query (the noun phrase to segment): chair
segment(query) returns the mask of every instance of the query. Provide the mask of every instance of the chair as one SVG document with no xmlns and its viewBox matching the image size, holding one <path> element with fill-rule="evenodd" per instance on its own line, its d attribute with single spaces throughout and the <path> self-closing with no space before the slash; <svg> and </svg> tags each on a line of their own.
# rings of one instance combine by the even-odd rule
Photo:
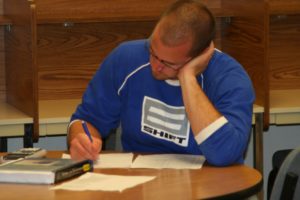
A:
<svg viewBox="0 0 300 200">
<path fill-rule="evenodd" d="M 271 188 L 270 200 L 299 200 L 300 198 L 300 184 L 298 180 L 298 178 L 300 174 L 300 147 L 293 150 L 288 151 L 279 153 L 277 159 L 279 158 L 279 160 L 283 161 L 282 164 L 279 169 L 277 176 L 276 175 L 275 180 L 272 190 Z M 284 160 L 284 154 L 288 154 L 286 158 Z M 273 157 L 273 162 L 275 158 L 276 159 L 274 155 Z M 277 162 L 281 162 L 279 161 L 277 160 Z"/>
<path fill-rule="evenodd" d="M 270 197 L 274 183 L 280 167 L 287 156 L 293 149 L 282 149 L 284 150 L 279 150 L 274 153 L 272 157 L 272 169 L 269 174 L 268 176 L 267 191 L 267 200 L 270 200 Z"/>
</svg>

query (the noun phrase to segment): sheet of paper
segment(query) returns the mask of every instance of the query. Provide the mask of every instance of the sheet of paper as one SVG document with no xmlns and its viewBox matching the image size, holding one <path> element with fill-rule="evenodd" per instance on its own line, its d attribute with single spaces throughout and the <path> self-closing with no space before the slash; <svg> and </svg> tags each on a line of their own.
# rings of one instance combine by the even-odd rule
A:
<svg viewBox="0 0 300 200">
<path fill-rule="evenodd" d="M 132 163 L 133 155 L 133 153 L 107 153 L 103 154 L 100 154 L 98 159 L 95 163 L 94 161 L 94 168 L 130 168 Z M 68 154 L 63 154 L 62 158 L 70 158 L 70 155 Z"/>
<path fill-rule="evenodd" d="M 157 155 L 140 155 L 136 158 L 131 166 L 133 168 L 151 168 L 160 169 L 164 168 L 179 169 L 200 169 L 205 161 L 205 157 L 204 156 L 194 155 L 172 154 L 159 154 Z"/>
<path fill-rule="evenodd" d="M 135 187 L 135 186 L 152 180 L 156 177 L 154 176 L 126 176 L 112 175 L 108 175 L 97 173 L 91 173 L 89 172 L 75 179 L 50 188 L 51 190 L 55 190 L 60 189 L 77 191 L 90 190 L 114 191 L 119 191 L 121 192 L 126 189 L 129 188 Z"/>
</svg>

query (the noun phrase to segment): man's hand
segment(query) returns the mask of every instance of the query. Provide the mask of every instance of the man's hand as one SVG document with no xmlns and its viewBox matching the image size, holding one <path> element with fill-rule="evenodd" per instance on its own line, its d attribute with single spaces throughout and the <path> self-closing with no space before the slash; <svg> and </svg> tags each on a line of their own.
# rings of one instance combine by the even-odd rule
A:
<svg viewBox="0 0 300 200">
<path fill-rule="evenodd" d="M 196 135 L 205 128 L 222 116 L 209 99 L 204 92 L 198 82 L 196 76 L 201 73 L 205 70 L 213 54 L 214 50 L 214 46 L 213 41 L 208 48 L 198 56 L 193 59 L 188 63 L 179 71 L 178 78 L 180 82 L 183 98 L 185 108 L 188 118 L 190 122 L 193 133 Z"/>
<path fill-rule="evenodd" d="M 180 76 L 189 75 L 196 76 L 201 73 L 205 70 L 214 52 L 214 44 L 212 41 L 209 46 L 198 56 L 194 58 L 189 62 L 181 69 L 180 68 L 178 75 L 178 79 Z"/>
<path fill-rule="evenodd" d="M 97 130 L 89 124 L 88 127 L 91 133 L 92 141 L 90 139 L 86 134 L 83 129 L 80 122 L 76 122 L 70 127 L 69 138 L 69 142 L 70 150 L 69 148 L 70 154 L 72 159 L 77 160 L 85 160 L 83 159 L 97 160 L 102 147 L 102 140 Z"/>
</svg>

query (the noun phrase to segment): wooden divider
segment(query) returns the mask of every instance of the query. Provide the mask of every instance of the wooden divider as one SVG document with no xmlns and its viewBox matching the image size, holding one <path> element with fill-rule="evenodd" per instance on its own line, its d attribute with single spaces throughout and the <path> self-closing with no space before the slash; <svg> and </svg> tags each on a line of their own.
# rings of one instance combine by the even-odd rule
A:
<svg viewBox="0 0 300 200">
<path fill-rule="evenodd" d="M 291 90 L 300 88 L 300 47 L 300 10 L 298 15 L 276 15 L 270 16 L 270 42 L 269 46 L 270 50 L 270 89 L 273 90 Z"/>
<path fill-rule="evenodd" d="M 4 101 L 6 97 L 5 77 L 5 62 L 4 40 L 4 32 L 5 28 L 4 26 L 0 26 L 0 101 Z"/>
<path fill-rule="evenodd" d="M 125 21 L 138 21 L 157 20 L 163 10 L 175 0 L 126 0 L 128 1 L 120 0 L 109 1 L 105 0 L 72 0 L 74 1 L 66 0 L 36 0 L 37 8 L 38 19 L 38 23 L 59 23 L 63 21 L 90 22 L 111 22 L 118 21 L 116 22 Z M 221 0 L 202 0 L 206 4 L 219 16 L 223 11 L 221 8 Z"/>
<path fill-rule="evenodd" d="M 149 37 L 155 24 L 161 13 L 173 0 L 166 0 L 162 1 L 158 0 L 149 1 L 145 0 L 135 0 L 127 1 L 119 0 L 115 1 L 83 0 L 36 0 L 37 10 L 38 32 L 38 56 L 39 100 L 69 99 L 80 98 L 89 81 L 101 62 L 113 48 L 123 41 L 145 38 Z M 227 10 L 221 8 L 221 0 L 204 0 L 203 2 L 213 11 L 216 16 L 224 16 L 231 15 L 231 11 Z M 218 36 L 217 41 L 219 47 L 221 43 Z"/>
<path fill-rule="evenodd" d="M 269 43 L 270 55 L 269 59 L 270 71 L 270 90 L 299 90 L 300 86 L 300 53 L 299 49 L 300 43 L 300 0 L 268 0 L 269 6 L 270 28 L 269 35 L 270 33 Z"/>
<path fill-rule="evenodd" d="M 299 99 L 300 93 L 300 59 L 299 61 L 300 53 L 299 49 L 300 41 L 300 0 L 268 0 L 269 7 L 270 27 L 269 33 L 270 35 L 268 48 L 270 49 L 269 59 L 270 73 L 269 72 L 270 80 L 270 115 L 271 123 L 277 125 L 296 124 L 300 124 L 300 103 Z"/>
<path fill-rule="evenodd" d="M 10 31 L 5 31 L 5 41 L 6 89 L 6 96 L 7 102 L 26 114 L 33 117 L 35 122 L 33 140 L 38 141 L 38 118 L 37 95 L 37 76 L 36 53 L 36 29 L 35 22 L 36 24 L 35 6 L 32 1 L 16 0 L 6 0 L 4 3 L 4 14 L 13 22 Z"/>
<path fill-rule="evenodd" d="M 222 5 L 223 9 L 234 10 L 234 15 L 229 22 L 225 22 L 222 37 L 222 47 L 225 52 L 227 52 L 240 62 L 245 68 L 252 79 L 256 93 L 256 104 L 264 107 L 264 129 L 267 130 L 269 126 L 269 80 L 268 75 L 269 71 L 267 61 L 268 63 L 268 50 L 267 46 L 268 38 L 268 16 L 265 14 L 266 10 L 266 3 L 262 0 L 253 0 L 249 1 L 245 0 L 223 0 Z"/>
<path fill-rule="evenodd" d="M 268 2 L 270 14 L 274 15 L 275 14 L 299 14 L 300 12 L 300 1 L 298 0 L 268 0 Z"/>
<path fill-rule="evenodd" d="M 14 25 L 12 31 L 7 33 L 6 44 L 7 93 L 7 98 L 10 103 L 27 114 L 34 117 L 35 131 L 35 141 L 38 135 L 37 129 L 39 116 L 38 107 L 39 101 L 46 100 L 79 99 L 87 84 L 101 62 L 108 53 L 122 41 L 144 38 L 149 36 L 162 11 L 174 0 L 131 0 L 127 1 L 119 0 L 112 1 L 100 0 L 37 0 L 33 1 L 21 0 L 7 0 L 5 4 L 5 10 Z M 265 127 L 268 127 L 268 119 L 269 95 L 267 59 L 268 51 L 266 47 L 268 24 L 264 13 L 265 7 L 263 0 L 254 0 L 250 2 L 245 0 L 202 0 L 210 8 L 217 18 L 218 31 L 216 41 L 217 47 L 228 53 L 242 63 L 252 78 L 257 96 L 256 104 L 263 106 L 265 110 Z"/>
<path fill-rule="evenodd" d="M 156 21 L 141 21 L 139 22 L 118 22 L 110 23 L 106 22 L 96 23 L 76 23 L 69 27 L 65 27 L 61 24 L 47 24 L 38 26 L 38 45 L 39 93 L 39 100 L 64 99 L 69 99 L 80 98 L 88 83 L 103 60 L 118 44 L 124 41 L 129 40 L 145 38 L 149 37 Z"/>
</svg>

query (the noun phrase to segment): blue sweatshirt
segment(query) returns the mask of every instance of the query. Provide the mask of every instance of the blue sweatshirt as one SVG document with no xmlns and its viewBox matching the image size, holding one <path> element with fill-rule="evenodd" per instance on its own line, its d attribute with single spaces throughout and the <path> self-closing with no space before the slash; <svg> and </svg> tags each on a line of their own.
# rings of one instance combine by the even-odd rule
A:
<svg viewBox="0 0 300 200">
<path fill-rule="evenodd" d="M 173 81 L 157 80 L 153 78 L 149 61 L 148 40 L 138 40 L 123 43 L 113 50 L 103 62 L 88 86 L 83 96 L 82 101 L 72 116 L 71 121 L 78 119 L 86 120 L 98 129 L 102 138 L 107 137 L 111 130 L 118 127 L 121 123 L 122 131 L 121 138 L 124 151 L 136 152 L 169 153 L 204 155 L 210 164 L 221 166 L 243 162 L 243 155 L 246 149 L 251 131 L 252 111 L 254 99 L 254 91 L 250 79 L 241 65 L 228 55 L 216 50 L 205 71 L 197 77 L 199 84 L 216 109 L 224 116 L 227 121 L 215 130 L 201 143 L 197 142 L 191 128 L 184 107 L 180 85 Z"/>
</svg>

